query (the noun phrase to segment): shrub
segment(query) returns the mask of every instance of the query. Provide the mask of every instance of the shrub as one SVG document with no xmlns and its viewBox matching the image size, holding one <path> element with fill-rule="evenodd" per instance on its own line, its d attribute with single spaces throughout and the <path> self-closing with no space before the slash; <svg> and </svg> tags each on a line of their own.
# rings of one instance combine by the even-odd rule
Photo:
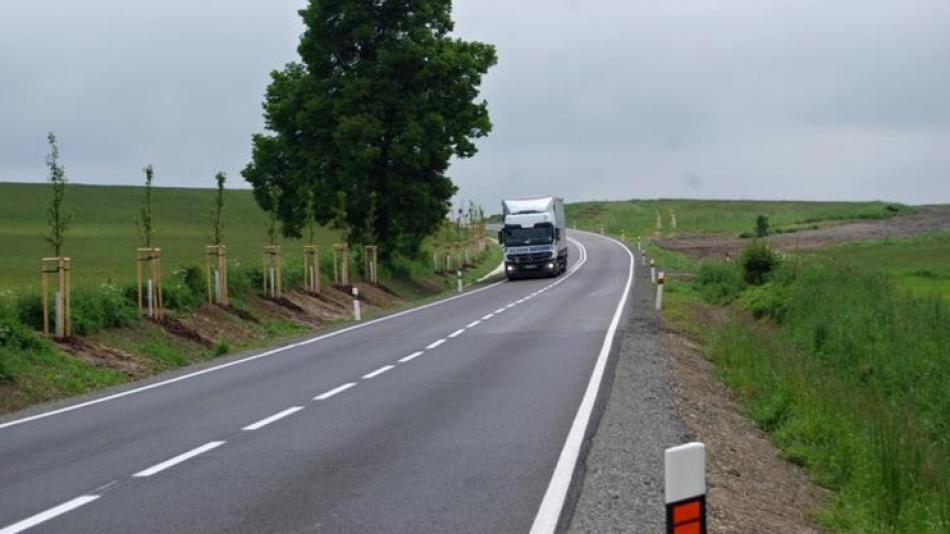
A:
<svg viewBox="0 0 950 534">
<path fill-rule="evenodd" d="M 779 264 L 779 258 L 766 243 L 756 240 L 749 244 L 744 250 L 740 258 L 740 265 L 742 266 L 745 282 L 751 285 L 760 285 L 766 283 L 769 279 L 772 273 Z"/>
<path fill-rule="evenodd" d="M 214 349 L 215 358 L 216 357 L 222 356 L 228 353 L 232 350 L 230 345 L 226 342 L 222 341 L 217 344 Z"/>
<path fill-rule="evenodd" d="M 39 341 L 19 317 L 18 300 L 11 292 L 0 292 L 0 347 L 6 347 L 20 350 L 39 348 Z"/>
<path fill-rule="evenodd" d="M 260 292 L 263 284 L 263 275 L 261 269 L 243 265 L 235 261 L 230 264 L 228 268 L 228 292 L 230 296 L 235 297 L 249 296 Z"/>
<path fill-rule="evenodd" d="M 787 309 L 788 287 L 775 282 L 770 282 L 759 286 L 753 286 L 744 291 L 739 300 L 741 306 L 752 313 L 755 318 L 770 317 L 781 322 L 785 315 Z"/>
<path fill-rule="evenodd" d="M 736 299 L 745 287 L 742 275 L 738 268 L 733 264 L 715 261 L 705 261 L 700 264 L 696 279 L 699 291 L 705 301 L 718 305 L 727 305 Z"/>
<path fill-rule="evenodd" d="M 755 232 L 757 237 L 766 237 L 769 233 L 769 227 L 768 216 L 759 214 L 756 219 L 756 230 Z"/>
<path fill-rule="evenodd" d="M 187 311 L 199 307 L 206 301 L 206 284 L 204 271 L 196 266 L 186 266 L 175 270 L 166 278 L 163 290 L 164 304 L 166 308 L 179 311 Z"/>
<path fill-rule="evenodd" d="M 78 335 L 88 335 L 110 327 L 118 327 L 127 325 L 138 318 L 138 311 L 134 302 L 129 299 L 119 287 L 111 284 L 103 284 L 94 288 L 80 288 L 73 292 L 71 305 L 73 332 Z"/>
</svg>

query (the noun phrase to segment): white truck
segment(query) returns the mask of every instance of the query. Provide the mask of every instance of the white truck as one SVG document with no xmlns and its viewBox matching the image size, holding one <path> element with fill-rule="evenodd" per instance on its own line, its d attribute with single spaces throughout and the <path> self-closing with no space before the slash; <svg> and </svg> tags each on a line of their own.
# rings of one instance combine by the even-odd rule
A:
<svg viewBox="0 0 950 534">
<path fill-rule="evenodd" d="M 567 270 L 568 252 L 563 199 L 551 196 L 502 200 L 503 208 L 504 226 L 499 233 L 499 243 L 505 248 L 505 269 L 508 279 L 532 276 L 556 276 Z"/>
</svg>

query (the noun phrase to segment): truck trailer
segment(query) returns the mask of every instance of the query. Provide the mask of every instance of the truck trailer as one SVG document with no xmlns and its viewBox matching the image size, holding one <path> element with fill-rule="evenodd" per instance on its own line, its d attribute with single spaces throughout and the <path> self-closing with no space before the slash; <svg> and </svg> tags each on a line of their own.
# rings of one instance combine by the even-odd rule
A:
<svg viewBox="0 0 950 534">
<path fill-rule="evenodd" d="M 505 271 L 509 280 L 523 277 L 556 276 L 567 270 L 568 251 L 563 199 L 551 196 L 505 200 L 502 201 L 504 225 L 498 235 L 499 243 L 505 248 Z"/>
</svg>

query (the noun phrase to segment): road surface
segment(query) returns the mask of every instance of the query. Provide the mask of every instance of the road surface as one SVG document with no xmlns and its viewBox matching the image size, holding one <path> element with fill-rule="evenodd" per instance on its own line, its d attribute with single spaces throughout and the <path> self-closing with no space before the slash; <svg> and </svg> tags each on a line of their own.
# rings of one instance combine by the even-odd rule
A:
<svg viewBox="0 0 950 534">
<path fill-rule="evenodd" d="M 621 245 L 597 235 L 572 233 L 571 272 L 558 278 L 499 283 L 450 299 L 229 362 L 57 409 L 0 423 L 0 534 L 22 532 L 126 533 L 131 532 L 388 532 L 550 532 L 558 519 L 630 284 L 633 259 Z"/>
</svg>

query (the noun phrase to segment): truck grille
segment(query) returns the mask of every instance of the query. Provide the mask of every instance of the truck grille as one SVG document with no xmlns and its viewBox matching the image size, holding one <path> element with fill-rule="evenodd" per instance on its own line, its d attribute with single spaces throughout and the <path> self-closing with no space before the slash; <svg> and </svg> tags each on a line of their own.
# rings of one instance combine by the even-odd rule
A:
<svg viewBox="0 0 950 534">
<path fill-rule="evenodd" d="M 511 254 L 507 255 L 507 260 L 517 263 L 523 263 L 543 261 L 551 258 L 551 254 L 548 250 L 543 252 L 524 253 L 516 254 Z"/>
</svg>

